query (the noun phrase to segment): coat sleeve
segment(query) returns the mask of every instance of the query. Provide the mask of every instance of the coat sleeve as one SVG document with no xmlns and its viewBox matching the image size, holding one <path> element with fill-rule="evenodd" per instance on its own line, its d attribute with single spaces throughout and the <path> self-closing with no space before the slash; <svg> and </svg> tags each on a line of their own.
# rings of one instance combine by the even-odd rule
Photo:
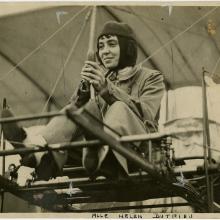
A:
<svg viewBox="0 0 220 220">
<path fill-rule="evenodd" d="M 74 102 L 77 107 L 81 107 L 83 105 L 89 100 L 90 96 L 90 89 L 89 84 L 85 83 L 87 82 L 82 80 L 77 88 L 74 92 L 70 100 L 70 102 Z"/>
<path fill-rule="evenodd" d="M 128 94 L 124 91 L 115 85 L 109 80 L 107 78 L 107 88 L 103 91 L 100 94 L 106 102 L 110 105 L 114 103 L 116 101 L 121 101 L 127 104 L 133 111 L 136 114 L 143 120 L 151 120 L 151 121 L 155 120 L 155 117 L 159 109 L 161 101 L 164 91 L 165 87 L 162 74 L 158 72 L 152 72 L 149 76 L 142 81 L 139 86 L 139 93 L 140 93 L 138 98 Z"/>
</svg>

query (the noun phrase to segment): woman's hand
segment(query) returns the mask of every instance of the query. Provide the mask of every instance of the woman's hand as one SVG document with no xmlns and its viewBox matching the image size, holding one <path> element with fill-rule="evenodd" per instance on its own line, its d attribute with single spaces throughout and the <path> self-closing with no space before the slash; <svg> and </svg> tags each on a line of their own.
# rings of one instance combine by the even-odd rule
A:
<svg viewBox="0 0 220 220">
<path fill-rule="evenodd" d="M 105 77 L 106 70 L 105 70 L 95 62 L 91 61 L 86 61 L 84 67 L 82 68 L 81 77 L 86 80 L 90 82 L 94 87 L 94 89 L 98 92 L 99 92 L 104 89 L 107 85 L 107 83 Z"/>
</svg>

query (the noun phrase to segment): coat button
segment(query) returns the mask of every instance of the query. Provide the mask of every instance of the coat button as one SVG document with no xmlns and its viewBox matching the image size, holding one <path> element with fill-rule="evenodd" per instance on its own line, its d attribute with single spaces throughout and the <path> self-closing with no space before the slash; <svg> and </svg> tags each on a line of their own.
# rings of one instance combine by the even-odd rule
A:
<svg viewBox="0 0 220 220">
<path fill-rule="evenodd" d="M 128 91 L 128 94 L 131 94 L 131 88 L 129 87 L 127 91 Z"/>
</svg>

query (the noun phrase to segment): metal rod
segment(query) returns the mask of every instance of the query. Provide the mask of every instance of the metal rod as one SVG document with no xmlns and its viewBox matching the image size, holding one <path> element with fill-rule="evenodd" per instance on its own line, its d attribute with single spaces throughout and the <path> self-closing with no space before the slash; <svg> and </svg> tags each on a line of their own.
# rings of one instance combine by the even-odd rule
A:
<svg viewBox="0 0 220 220">
<path fill-rule="evenodd" d="M 33 114 L 24 116 L 12 117 L 4 118 L 0 118 L 0 123 L 6 123 L 15 122 L 28 120 L 32 120 L 44 118 L 49 118 L 57 116 L 61 116 L 65 115 L 64 113 L 55 111 L 54 112 L 46 113 L 42 114 L 34 115 Z"/>
<path fill-rule="evenodd" d="M 93 6 L 91 20 L 90 30 L 89 37 L 89 46 L 88 50 L 87 59 L 91 61 L 95 61 L 94 45 L 95 37 L 95 33 L 96 17 L 96 6 Z M 95 92 L 94 88 L 92 84 L 90 84 L 90 97 L 91 99 L 95 99 Z"/>
<path fill-rule="evenodd" d="M 203 67 L 202 78 L 202 101 L 203 119 L 203 138 L 204 156 L 205 173 L 206 177 L 207 193 L 207 198 L 208 210 L 209 212 L 213 212 L 213 191 L 212 186 L 213 188 L 212 181 L 209 176 L 208 166 L 211 161 L 210 155 L 211 157 L 210 145 L 209 126 L 208 117 L 207 98 L 206 92 L 205 75 L 206 72 L 204 68 Z M 208 150 L 208 154 L 207 156 L 207 152 Z M 209 160 L 208 158 L 209 156 Z"/>
<path fill-rule="evenodd" d="M 205 72 L 207 71 L 203 70 L 203 82 L 202 80 L 203 86 L 202 84 L 203 88 L 203 116 L 204 130 L 205 132 L 206 142 L 208 149 L 208 158 L 209 156 L 208 160 L 210 164 L 211 162 L 211 153 L 210 144 L 211 146 L 210 139 L 210 133 L 209 124 L 208 111 L 207 98 L 207 94 L 205 81 L 204 76 L 205 78 Z"/>
<path fill-rule="evenodd" d="M 68 189 L 71 182 L 74 187 L 75 188 L 90 189 L 102 189 L 99 187 L 104 187 L 105 190 L 113 188 L 117 185 L 117 188 L 126 186 L 128 187 L 136 184 L 145 185 L 148 183 L 152 183 L 153 179 L 149 177 L 149 175 L 148 174 L 144 174 L 141 176 L 142 180 L 139 179 L 140 175 L 139 174 L 135 174 L 135 175 L 131 174 L 128 179 L 122 180 L 121 181 L 107 180 L 105 178 L 94 181 L 96 182 L 91 182 L 91 181 L 88 177 L 80 178 L 76 178 L 65 180 L 61 182 L 47 182 L 43 183 L 40 181 L 33 182 L 32 185 L 23 187 L 17 186 L 17 192 L 22 193 L 20 192 L 41 191 L 59 189 Z M 198 173 L 195 171 L 190 171 L 190 175 L 194 175 Z M 182 173 L 185 175 L 189 174 L 189 171 L 183 171 Z M 174 175 L 179 176 L 180 172 L 176 172 Z M 2 177 L 1 176 L 0 181 Z M 7 187 L 6 190 L 7 192 Z"/>
<path fill-rule="evenodd" d="M 37 181 L 33 182 L 27 189 L 26 187 L 20 187 L 21 190 L 27 190 L 31 188 L 40 187 L 63 187 L 67 187 L 68 188 L 70 183 L 72 183 L 75 188 L 83 186 L 83 187 L 88 185 L 94 187 L 99 187 L 104 185 L 106 189 L 107 184 L 108 185 L 111 186 L 117 185 L 117 187 L 126 185 L 128 186 L 135 183 L 142 184 L 146 183 L 148 181 L 152 181 L 152 179 L 151 177 L 150 179 L 148 174 L 143 174 L 142 177 L 143 177 L 141 183 L 140 180 L 137 178 L 141 176 L 140 175 L 139 173 L 134 173 L 136 174 L 129 174 L 129 178 L 128 179 L 120 180 L 106 180 L 104 177 L 99 179 L 94 182 L 90 182 L 92 181 L 87 177 L 88 178 L 75 178 L 64 180 L 61 182 L 46 182 L 42 183 L 41 181 Z"/>
<path fill-rule="evenodd" d="M 145 184 L 150 181 L 151 182 L 152 182 L 152 178 L 150 178 L 148 174 L 142 175 L 142 181 L 141 181 L 137 178 L 141 176 L 138 174 L 134 175 L 129 175 L 129 178 L 124 180 L 119 181 L 115 180 L 107 180 L 104 178 L 93 182 L 88 178 L 76 178 L 65 180 L 61 182 L 48 182 L 42 183 L 41 181 L 37 181 L 33 183 L 30 186 L 26 187 L 19 187 L 19 192 L 32 191 L 39 191 L 57 189 L 68 189 L 71 182 L 73 184 L 74 188 L 79 188 L 77 187 L 84 188 L 99 188 L 103 186 L 106 189 L 108 187 L 114 188 L 116 186 L 118 187 L 123 186 L 124 188 L 124 185 L 129 186 L 135 184 Z M 179 175 L 179 173 L 176 174 Z"/>
<path fill-rule="evenodd" d="M 78 172 L 82 172 L 86 171 L 84 167 L 70 167 L 66 168 L 63 168 L 63 172 L 66 173 Z"/>
<path fill-rule="evenodd" d="M 49 151 L 55 151 L 72 149 L 77 147 L 92 146 L 96 146 L 101 144 L 102 143 L 98 140 L 92 140 L 90 141 L 78 141 L 60 144 L 52 144 L 44 147 L 40 146 L 27 147 L 9 150 L 0 151 L 0 156 L 6 156 L 18 154 L 29 153 L 33 153 Z M 21 145 L 23 145 L 22 142 Z"/>
<path fill-rule="evenodd" d="M 139 182 L 137 183 L 142 183 L 147 180 L 148 180 L 149 176 L 148 174 L 143 174 L 142 177 L 142 182 L 139 181 L 138 178 L 139 176 L 140 178 L 140 174 L 136 173 L 137 174 L 129 174 L 129 178 L 124 180 L 119 181 L 110 180 L 106 180 L 103 176 L 103 179 L 96 180 L 95 182 L 91 182 L 89 178 L 88 177 L 84 178 L 75 178 L 64 180 L 61 182 L 47 182 L 43 183 L 40 181 L 36 181 L 31 184 L 28 188 L 26 187 L 22 187 L 19 189 L 23 190 L 27 190 L 31 188 L 39 187 L 57 187 L 68 188 L 70 183 L 72 182 L 74 186 L 74 187 L 83 186 L 89 184 L 92 186 L 108 185 L 112 185 L 117 184 L 117 186 L 121 186 L 119 185 L 125 182 L 127 186 L 129 181 L 131 182 L 129 183 Z M 177 172 L 177 175 L 179 175 L 179 172 Z M 195 170 L 194 173 L 196 172 Z"/>
<path fill-rule="evenodd" d="M 0 156 L 5 156 L 19 154 L 25 153 L 29 153 L 44 152 L 49 150 L 52 151 L 56 151 L 73 148 L 77 147 L 90 146 L 99 145 L 103 143 L 99 140 L 91 140 L 89 141 L 78 141 L 65 143 L 57 144 L 53 144 L 49 145 L 46 147 L 35 146 L 26 148 L 12 149 L 10 150 L 0 151 Z M 119 142 L 124 143 L 130 143 L 136 141 L 145 141 L 154 139 L 158 139 L 167 135 L 164 133 L 160 133 L 154 132 L 156 133 L 135 135 L 123 136 L 118 139 Z M 8 123 L 11 122 L 36 118 L 48 117 L 61 116 L 65 115 L 65 113 L 55 112 L 56 113 L 53 112 L 49 113 L 43 114 L 32 116 L 34 115 L 25 116 L 21 116 L 17 117 L 0 119 L 0 122 Z M 14 143 L 19 144 L 23 147 L 23 143 L 15 142 Z M 11 143 L 12 143 L 14 142 L 12 140 Z"/>
<path fill-rule="evenodd" d="M 187 130 L 179 128 L 174 130 L 176 131 L 174 132 L 169 131 L 161 132 L 157 132 L 146 134 L 141 134 L 133 135 L 123 136 L 119 138 L 120 142 L 125 142 L 135 141 L 133 142 L 139 141 L 143 141 L 159 139 L 164 137 L 171 136 L 171 137 L 173 136 L 175 137 L 177 135 L 187 133 L 195 130 Z"/>
<path fill-rule="evenodd" d="M 10 150 L 0 151 L 0 156 L 5 156 L 18 154 L 25 153 L 32 153 L 48 151 L 48 150 L 52 151 L 67 150 L 71 148 L 75 148 L 79 147 L 100 145 L 104 143 L 103 142 L 97 139 L 98 140 L 81 141 L 67 142 L 69 143 L 53 144 L 49 145 L 46 147 L 42 147 L 29 144 L 31 145 L 31 146 L 27 148 L 12 149 Z M 159 133 L 161 132 L 154 132 L 156 133 L 145 134 L 133 135 L 123 136 L 118 138 L 117 141 L 123 144 L 123 143 L 140 142 L 144 141 L 160 139 L 160 138 L 165 137 L 169 135 L 173 136 L 167 132 Z M 176 129 L 178 130 L 174 133 L 177 134 L 184 133 L 184 130 L 182 130 Z M 15 142 L 11 141 L 11 143 L 15 143 L 18 145 L 24 146 L 24 144 L 23 143 Z M 177 160 L 181 160 L 183 158 L 177 158 Z M 54 114 L 60 115 L 58 112 Z M 61 115 L 64 115 L 63 112 Z M 14 119 L 11 120 L 14 121 Z"/>
<path fill-rule="evenodd" d="M 94 51 L 95 37 L 96 20 L 96 10 L 97 12 L 96 6 L 93 6 L 92 11 L 91 20 L 90 27 L 89 38 L 89 42 L 88 53 L 91 52 L 93 52 Z"/>
<path fill-rule="evenodd" d="M 205 135 L 207 140 L 208 156 L 207 161 L 208 159 L 208 165 L 211 166 L 212 162 L 211 142 L 210 137 L 209 119 L 208 114 L 207 96 L 207 93 L 205 81 L 204 76 L 205 78 L 205 69 L 203 72 L 203 80 L 204 86 L 203 91 L 204 109 L 204 114 L 203 118 L 204 122 L 204 126 L 206 135 Z M 213 176 L 211 175 L 209 175 L 210 187 L 210 198 L 211 202 L 210 207 L 210 212 L 213 212 L 214 208 L 213 203 L 214 205 L 214 191 L 213 180 Z"/>
</svg>

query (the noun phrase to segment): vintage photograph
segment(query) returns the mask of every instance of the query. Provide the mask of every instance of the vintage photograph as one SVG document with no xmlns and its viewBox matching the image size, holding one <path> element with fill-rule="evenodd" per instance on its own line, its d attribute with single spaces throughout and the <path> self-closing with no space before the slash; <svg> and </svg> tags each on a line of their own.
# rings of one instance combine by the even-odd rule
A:
<svg viewBox="0 0 220 220">
<path fill-rule="evenodd" d="M 0 206 L 1 214 L 14 213 L 72 213 L 71 217 L 93 212 L 95 218 L 106 217 L 108 213 L 119 213 L 118 218 L 142 218 L 141 213 L 177 213 L 220 213 L 220 18 L 220 4 L 201 5 L 197 4 L 183 5 L 172 3 L 145 4 L 132 2 L 120 4 L 113 3 L 41 2 L 0 2 L 0 133 Z"/>
</svg>

